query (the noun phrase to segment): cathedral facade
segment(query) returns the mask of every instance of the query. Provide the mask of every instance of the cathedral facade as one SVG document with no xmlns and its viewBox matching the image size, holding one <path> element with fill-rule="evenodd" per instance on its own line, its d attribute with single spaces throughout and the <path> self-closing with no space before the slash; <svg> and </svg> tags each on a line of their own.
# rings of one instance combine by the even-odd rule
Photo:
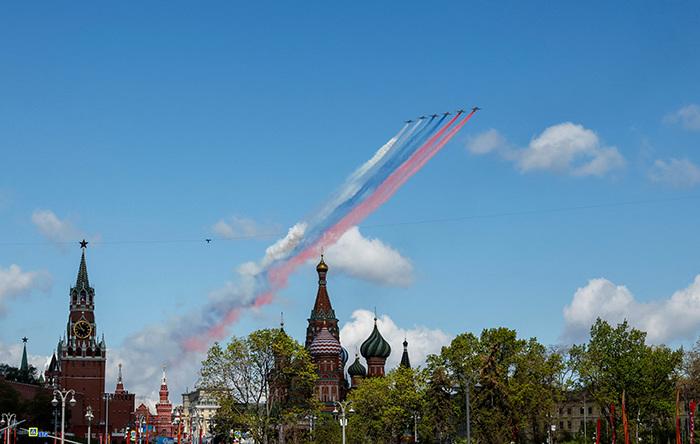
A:
<svg viewBox="0 0 700 444">
<path fill-rule="evenodd" d="M 360 351 L 367 364 L 366 368 L 360 360 L 360 356 L 356 355 L 352 364 L 345 370 L 348 359 L 348 352 L 341 344 L 340 332 L 338 326 L 338 320 L 332 306 L 327 286 L 327 275 L 329 268 L 322 257 L 316 268 L 318 275 L 318 287 L 315 301 L 308 320 L 305 345 L 310 354 L 318 375 L 315 390 L 316 397 L 322 403 L 323 411 L 329 412 L 335 409 L 335 401 L 343 401 L 352 388 L 357 387 L 365 377 L 383 377 L 385 373 L 385 363 L 391 352 L 391 348 L 378 329 L 376 316 L 371 333 L 361 346 Z M 406 341 L 404 341 L 404 354 L 400 365 L 410 366 Z"/>
</svg>

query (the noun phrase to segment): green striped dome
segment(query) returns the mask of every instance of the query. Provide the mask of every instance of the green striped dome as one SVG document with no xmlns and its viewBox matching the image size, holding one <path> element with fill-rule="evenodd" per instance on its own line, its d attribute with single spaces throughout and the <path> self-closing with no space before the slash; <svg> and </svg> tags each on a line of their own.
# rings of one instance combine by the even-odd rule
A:
<svg viewBox="0 0 700 444">
<path fill-rule="evenodd" d="M 374 327 L 372 332 L 368 339 L 363 342 L 360 349 L 362 356 L 367 359 L 372 358 L 387 358 L 391 352 L 391 348 L 388 342 L 383 338 L 378 329 L 376 323 L 376 318 Z"/>
<path fill-rule="evenodd" d="M 356 376 L 366 376 L 366 369 L 361 363 L 358 356 L 356 354 L 356 358 L 354 362 L 348 369 L 348 373 L 351 377 Z"/>
</svg>

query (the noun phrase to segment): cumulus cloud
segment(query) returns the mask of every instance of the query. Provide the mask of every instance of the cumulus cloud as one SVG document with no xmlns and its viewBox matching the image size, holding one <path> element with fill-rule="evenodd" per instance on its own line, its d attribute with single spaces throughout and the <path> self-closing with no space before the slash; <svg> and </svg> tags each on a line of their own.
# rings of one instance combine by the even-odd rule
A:
<svg viewBox="0 0 700 444">
<path fill-rule="evenodd" d="M 684 129 L 692 131 L 700 131 L 700 106 L 696 104 L 689 104 L 672 113 L 668 114 L 664 117 L 664 122 L 668 124 L 680 124 Z"/>
<path fill-rule="evenodd" d="M 580 125 L 569 122 L 564 122 L 547 128 L 539 135 L 531 140 L 526 148 L 518 148 L 511 145 L 498 131 L 491 129 L 467 141 L 467 148 L 472 154 L 479 155 L 495 152 L 506 160 L 513 162 L 521 172 L 547 171 L 575 176 L 602 176 L 625 165 L 625 160 L 616 147 L 604 145 L 595 132 Z"/>
<path fill-rule="evenodd" d="M 4 316 L 12 299 L 27 296 L 36 290 L 47 291 L 51 284 L 51 279 L 49 274 L 44 271 L 23 271 L 17 264 L 13 264 L 6 268 L 0 267 L 0 317 Z"/>
<path fill-rule="evenodd" d="M 73 223 L 66 219 L 60 219 L 52 210 L 35 210 L 31 218 L 32 222 L 38 230 L 40 234 L 50 241 L 59 244 L 78 240 L 81 238 L 86 237 L 84 233 L 75 227 Z"/>
<path fill-rule="evenodd" d="M 408 286 L 413 280 L 413 267 L 410 261 L 390 246 L 375 238 L 370 239 L 363 236 L 357 226 L 350 229 L 333 245 L 327 249 L 326 254 L 334 269 L 350 276 L 383 285 L 394 286 Z"/>
<path fill-rule="evenodd" d="M 6 344 L 0 341 L 0 363 L 4 363 L 18 368 L 21 364 L 21 360 L 23 349 L 23 344 L 19 340 L 15 343 L 11 344 Z M 31 339 L 27 345 L 27 356 L 29 364 L 35 367 L 39 372 L 43 371 L 48 364 L 50 356 L 42 355 L 38 355 L 31 353 L 32 348 Z"/>
<path fill-rule="evenodd" d="M 387 370 L 397 367 L 402 357 L 404 337 L 408 342 L 409 356 L 413 367 L 424 365 L 427 355 L 439 353 L 442 347 L 450 343 L 452 336 L 439 329 L 433 329 L 423 326 L 414 326 L 410 328 L 399 327 L 389 316 L 385 315 L 378 318 L 377 323 L 380 333 L 391 346 L 391 354 L 387 361 Z M 341 326 L 340 335 L 341 343 L 347 349 L 350 356 L 348 365 L 352 364 L 356 352 L 371 333 L 374 323 L 374 313 L 365 309 L 358 309 L 353 312 L 350 320 Z M 367 364 L 363 361 L 363 366 Z"/>
<path fill-rule="evenodd" d="M 672 158 L 667 161 L 657 159 L 649 172 L 649 178 L 654 182 L 668 184 L 675 187 L 688 187 L 696 185 L 700 183 L 700 168 L 688 159 L 680 159 Z"/>
<path fill-rule="evenodd" d="M 225 239 L 247 238 L 254 237 L 270 236 L 279 232 L 279 228 L 270 224 L 262 224 L 252 219 L 236 216 L 225 219 L 221 219 L 212 226 L 212 231 L 219 236 Z"/>
<path fill-rule="evenodd" d="M 172 322 L 176 325 L 184 325 L 185 319 L 171 319 L 168 323 L 152 325 L 130 335 L 117 347 L 108 349 L 108 366 L 106 370 L 106 390 L 113 391 L 116 386 L 119 362 L 123 365 L 122 370 L 125 388 L 138 396 L 137 405 L 142 402 L 153 407 L 159 398 L 159 392 L 163 366 L 165 365 L 169 388 L 171 401 L 178 404 L 182 393 L 187 389 L 192 389 L 197 377 L 201 362 L 204 357 L 204 353 L 190 353 L 183 355 L 179 344 L 172 335 Z"/>
<path fill-rule="evenodd" d="M 496 129 L 490 129 L 476 136 L 471 136 L 467 141 L 467 148 L 472 154 L 481 155 L 493 152 L 497 150 L 510 149 L 507 141 Z"/>
<path fill-rule="evenodd" d="M 590 280 L 586 286 L 577 289 L 570 304 L 564 308 L 565 329 L 562 336 L 566 340 L 577 342 L 584 341 L 587 337 L 591 326 L 598 317 L 612 323 L 619 323 L 626 320 L 635 327 L 648 333 L 648 340 L 652 343 L 665 343 L 681 340 L 695 339 L 700 329 L 700 275 L 687 287 L 677 291 L 667 298 L 646 302 L 637 301 L 631 291 L 623 285 L 617 285 L 607 279 L 601 278 Z"/>
</svg>

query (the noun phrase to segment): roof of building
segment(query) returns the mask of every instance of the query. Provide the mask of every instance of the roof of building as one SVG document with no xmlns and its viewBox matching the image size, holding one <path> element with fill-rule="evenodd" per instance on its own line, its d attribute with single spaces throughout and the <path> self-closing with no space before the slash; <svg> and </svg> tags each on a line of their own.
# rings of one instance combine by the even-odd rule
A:
<svg viewBox="0 0 700 444">
<path fill-rule="evenodd" d="M 313 340 L 309 347 L 309 352 L 312 356 L 325 355 L 334 355 L 339 356 L 342 349 L 340 343 L 330 332 L 327 327 L 324 327 Z"/>
<path fill-rule="evenodd" d="M 353 362 L 348 369 L 348 373 L 351 377 L 354 376 L 366 376 L 367 371 L 360 361 L 359 357 L 356 353 L 356 357 L 354 362 Z"/>
<path fill-rule="evenodd" d="M 310 319 L 315 320 L 337 320 L 335 313 L 331 304 L 326 285 L 326 275 L 329 268 L 324 261 L 323 256 L 321 256 L 321 259 L 316 268 L 319 276 L 319 285 L 313 309 L 312 308 Z"/>
<path fill-rule="evenodd" d="M 403 352 L 402 357 L 400 362 L 400 366 L 406 368 L 411 368 L 411 366 L 407 348 L 408 344 L 407 339 L 405 339 L 403 343 Z"/>
<path fill-rule="evenodd" d="M 383 338 L 378 329 L 377 324 L 377 320 L 375 317 L 374 322 L 374 326 L 371 334 L 362 344 L 360 349 L 361 355 L 367 359 L 372 358 L 382 358 L 386 359 L 391 353 L 391 348 L 388 342 Z"/>
</svg>

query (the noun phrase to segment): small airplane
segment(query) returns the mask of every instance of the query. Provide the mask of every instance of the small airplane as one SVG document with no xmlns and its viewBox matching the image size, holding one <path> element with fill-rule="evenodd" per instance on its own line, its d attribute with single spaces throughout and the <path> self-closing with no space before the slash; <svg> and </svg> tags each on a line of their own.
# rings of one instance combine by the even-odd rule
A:
<svg viewBox="0 0 700 444">
<path fill-rule="evenodd" d="M 451 114 L 450 112 L 446 112 L 442 114 L 445 116 L 447 116 Z"/>
<path fill-rule="evenodd" d="M 459 114 L 463 113 L 466 111 L 463 109 L 461 109 L 456 112 Z"/>
<path fill-rule="evenodd" d="M 477 107 L 473 107 L 472 110 L 472 112 L 475 112 L 481 110 L 481 108 Z"/>
<path fill-rule="evenodd" d="M 413 120 L 406 120 L 405 123 L 409 124 L 413 122 Z"/>
<path fill-rule="evenodd" d="M 417 119 L 422 120 L 426 118 L 426 116 L 421 116 Z"/>
<path fill-rule="evenodd" d="M 434 118 L 438 117 L 438 114 L 434 114 L 430 116 L 430 117 L 434 119 Z"/>
<path fill-rule="evenodd" d="M 208 238 L 206 239 L 205 240 L 208 245 L 212 240 L 211 238 Z"/>
</svg>

